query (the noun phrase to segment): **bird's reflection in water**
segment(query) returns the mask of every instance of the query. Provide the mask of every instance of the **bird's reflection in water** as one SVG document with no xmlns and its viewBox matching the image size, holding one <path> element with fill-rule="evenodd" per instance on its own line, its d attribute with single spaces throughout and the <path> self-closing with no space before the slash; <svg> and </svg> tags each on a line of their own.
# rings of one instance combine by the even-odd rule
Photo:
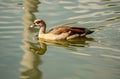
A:
<svg viewBox="0 0 120 79">
<path fill-rule="evenodd" d="M 34 54 L 42 55 L 46 52 L 47 48 L 46 44 L 42 42 L 32 43 L 34 42 L 29 42 L 27 43 L 31 44 L 30 51 L 36 53 Z"/>
<path fill-rule="evenodd" d="M 89 46 L 89 42 L 88 44 L 87 41 L 95 41 L 93 40 L 95 39 L 86 37 L 84 38 L 78 38 L 70 40 L 59 40 L 55 41 L 49 40 L 39 39 L 39 42 L 41 42 L 51 45 L 62 47 L 73 50 L 75 50 L 76 47 L 85 47 Z"/>
<path fill-rule="evenodd" d="M 44 43 L 34 43 L 30 41 L 26 41 L 26 43 L 29 45 L 26 45 L 22 46 L 22 48 L 25 53 L 22 59 L 21 64 L 23 67 L 21 70 L 21 79 L 41 79 L 42 75 L 42 73 L 38 67 L 41 63 L 42 65 L 42 60 L 40 59 L 40 55 L 41 55 L 45 54 L 46 50 L 46 44 Z"/>
</svg>

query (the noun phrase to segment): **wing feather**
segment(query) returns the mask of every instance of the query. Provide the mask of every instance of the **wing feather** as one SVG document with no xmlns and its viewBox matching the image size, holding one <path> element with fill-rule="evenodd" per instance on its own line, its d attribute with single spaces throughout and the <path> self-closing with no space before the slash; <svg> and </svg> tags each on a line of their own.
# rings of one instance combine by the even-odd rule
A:
<svg viewBox="0 0 120 79">
<path fill-rule="evenodd" d="M 70 31 L 70 27 L 66 26 L 59 26 L 61 27 L 56 27 L 48 31 L 48 33 L 57 34 L 58 35 L 62 33 L 65 33 Z"/>
</svg>

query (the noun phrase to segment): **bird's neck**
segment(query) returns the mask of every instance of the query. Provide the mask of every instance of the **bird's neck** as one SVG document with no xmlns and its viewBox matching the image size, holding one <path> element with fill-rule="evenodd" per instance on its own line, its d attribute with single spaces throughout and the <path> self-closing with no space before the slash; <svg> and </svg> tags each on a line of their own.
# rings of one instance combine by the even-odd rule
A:
<svg viewBox="0 0 120 79">
<path fill-rule="evenodd" d="M 43 25 L 40 27 L 39 34 L 45 34 L 46 32 L 46 25 L 47 24 Z"/>
<path fill-rule="evenodd" d="M 41 34 L 45 34 L 46 32 L 46 24 L 43 20 L 40 25 L 39 35 L 37 36 L 41 37 Z"/>
</svg>

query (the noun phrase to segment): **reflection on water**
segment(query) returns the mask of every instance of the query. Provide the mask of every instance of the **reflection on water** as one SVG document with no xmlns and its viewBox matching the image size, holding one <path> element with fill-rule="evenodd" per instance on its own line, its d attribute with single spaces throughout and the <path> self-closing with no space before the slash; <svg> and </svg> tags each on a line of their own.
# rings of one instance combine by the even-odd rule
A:
<svg viewBox="0 0 120 79">
<path fill-rule="evenodd" d="M 77 38 L 73 40 L 72 39 L 70 40 L 59 40 L 55 41 L 49 40 L 39 39 L 39 42 L 43 42 L 51 45 L 63 47 L 69 48 L 70 47 L 74 47 L 72 48 L 77 47 L 85 47 L 89 46 L 89 43 L 85 42 L 88 41 L 95 41 L 93 40 L 95 39 L 86 37 L 84 38 L 79 39 L 81 38 Z"/>
<path fill-rule="evenodd" d="M 19 78 L 24 79 L 24 78 L 31 79 L 41 79 L 42 75 L 42 73 L 39 68 L 38 68 L 41 63 L 42 65 L 42 60 L 40 59 L 40 55 L 43 55 L 46 51 L 46 44 L 42 43 L 38 44 L 39 43 L 34 43 L 31 41 L 25 41 L 23 42 L 28 43 L 23 46 L 22 47 L 22 48 L 24 52 L 25 53 L 21 62 L 21 64 L 23 67 L 21 70 L 21 77 Z M 40 45 L 39 47 L 37 46 Z"/>
<path fill-rule="evenodd" d="M 24 7 L 25 13 L 23 17 L 23 23 L 25 28 L 24 29 L 24 40 L 23 38 L 24 46 L 23 44 L 22 48 L 24 52 L 24 55 L 22 59 L 21 64 L 23 67 L 21 70 L 21 74 L 20 78 L 23 79 L 41 79 L 42 75 L 42 73 L 40 69 L 38 67 L 42 62 L 41 58 L 40 60 L 40 55 L 43 55 L 46 51 L 46 44 L 42 43 L 38 43 L 34 41 L 31 39 L 30 38 L 31 35 L 29 34 L 33 33 L 29 31 L 31 30 L 28 29 L 30 25 L 30 23 L 31 25 L 33 21 L 35 17 L 36 16 L 32 13 L 37 11 L 38 3 L 39 5 L 39 0 L 33 0 L 35 1 L 31 0 L 24 0 Z"/>
</svg>

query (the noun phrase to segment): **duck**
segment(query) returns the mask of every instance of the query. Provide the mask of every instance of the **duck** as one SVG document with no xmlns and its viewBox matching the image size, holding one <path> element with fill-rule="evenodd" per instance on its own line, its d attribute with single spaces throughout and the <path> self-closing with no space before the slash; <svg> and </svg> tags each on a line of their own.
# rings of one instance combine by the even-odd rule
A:
<svg viewBox="0 0 120 79">
<path fill-rule="evenodd" d="M 94 31 L 91 30 L 86 28 L 81 27 L 77 27 L 65 25 L 58 26 L 53 28 L 46 32 L 46 24 L 44 20 L 40 19 L 36 19 L 33 23 L 34 24 L 30 25 L 30 28 L 33 28 L 38 26 L 39 28 L 40 26 L 39 31 L 38 37 L 39 39 L 54 40 L 68 40 L 76 38 L 81 38 L 86 37 L 86 35 L 92 34 Z"/>
</svg>

